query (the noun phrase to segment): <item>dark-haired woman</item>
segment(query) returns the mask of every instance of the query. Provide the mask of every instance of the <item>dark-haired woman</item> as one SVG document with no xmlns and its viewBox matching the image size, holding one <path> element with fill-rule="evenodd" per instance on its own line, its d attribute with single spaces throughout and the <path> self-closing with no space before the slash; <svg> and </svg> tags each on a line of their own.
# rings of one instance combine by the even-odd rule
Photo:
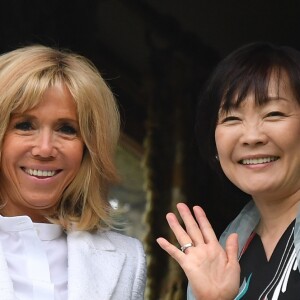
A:
<svg viewBox="0 0 300 300">
<path fill-rule="evenodd" d="M 181 266 L 189 279 L 188 299 L 220 300 L 245 299 L 260 299 L 287 300 L 299 299 L 300 283 L 300 211 L 299 207 L 300 195 L 300 52 L 288 47 L 280 47 L 267 43 L 253 43 L 238 49 L 223 60 L 214 71 L 199 104 L 197 120 L 197 137 L 200 141 L 202 156 L 211 160 L 213 166 L 225 174 L 230 181 L 247 194 L 251 195 L 252 199 L 231 223 L 218 241 L 203 210 L 198 206 L 193 208 L 195 219 L 185 204 L 181 203 L 176 206 L 185 225 L 185 230 L 172 212 L 167 215 L 167 220 L 179 243 L 182 251 L 161 237 L 158 242 Z"/>
</svg>

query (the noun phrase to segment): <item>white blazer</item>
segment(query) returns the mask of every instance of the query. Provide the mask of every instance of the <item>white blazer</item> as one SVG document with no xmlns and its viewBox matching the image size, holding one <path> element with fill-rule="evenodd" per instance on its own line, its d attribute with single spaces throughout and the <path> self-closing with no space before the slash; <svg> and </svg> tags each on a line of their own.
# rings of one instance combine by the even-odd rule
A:
<svg viewBox="0 0 300 300">
<path fill-rule="evenodd" d="M 136 239 L 111 231 L 92 233 L 81 231 L 74 231 L 67 234 L 68 254 L 68 300 L 140 300 L 144 299 L 144 293 L 146 278 L 146 263 L 144 250 L 140 242 Z M 9 275 L 5 257 L 0 246 L 0 300 L 15 300 L 12 282 Z"/>
</svg>

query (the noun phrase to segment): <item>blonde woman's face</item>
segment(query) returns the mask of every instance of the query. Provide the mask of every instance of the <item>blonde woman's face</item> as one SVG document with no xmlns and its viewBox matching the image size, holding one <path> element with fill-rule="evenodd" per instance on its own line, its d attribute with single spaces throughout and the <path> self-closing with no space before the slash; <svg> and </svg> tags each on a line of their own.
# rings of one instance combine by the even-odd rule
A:
<svg viewBox="0 0 300 300">
<path fill-rule="evenodd" d="M 5 216 L 28 215 L 35 221 L 45 222 L 43 215 L 52 212 L 60 200 L 64 191 L 77 174 L 81 164 L 84 145 L 80 135 L 76 106 L 68 89 L 63 85 L 55 85 L 46 91 L 41 102 L 35 108 L 20 114 L 14 114 L 11 118 L 3 143 L 0 176 L 0 186 L 1 200 L 7 204 L 0 212 Z"/>
</svg>

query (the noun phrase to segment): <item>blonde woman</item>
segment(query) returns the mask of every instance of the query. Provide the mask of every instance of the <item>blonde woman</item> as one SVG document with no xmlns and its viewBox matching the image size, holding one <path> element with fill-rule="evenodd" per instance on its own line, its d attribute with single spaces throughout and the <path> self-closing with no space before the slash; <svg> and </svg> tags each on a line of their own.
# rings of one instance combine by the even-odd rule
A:
<svg viewBox="0 0 300 300">
<path fill-rule="evenodd" d="M 112 231 L 111 209 L 107 197 L 109 186 L 117 180 L 113 157 L 119 134 L 119 115 L 116 103 L 112 93 L 93 64 L 81 55 L 37 45 L 17 49 L 0 56 L 0 151 L 1 155 L 0 176 L 0 290 L 2 299 L 65 300 L 143 299 L 146 273 L 145 264 L 145 256 L 141 243 L 137 240 Z"/>
</svg>

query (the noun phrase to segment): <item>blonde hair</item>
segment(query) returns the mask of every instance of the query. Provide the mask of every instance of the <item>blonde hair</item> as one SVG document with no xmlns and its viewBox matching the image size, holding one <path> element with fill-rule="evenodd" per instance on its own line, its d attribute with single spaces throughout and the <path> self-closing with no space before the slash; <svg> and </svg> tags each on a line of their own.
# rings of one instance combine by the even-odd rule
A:
<svg viewBox="0 0 300 300">
<path fill-rule="evenodd" d="M 7 53 L 0 56 L 0 159 L 3 140 L 11 115 L 14 111 L 23 112 L 32 108 L 38 104 L 44 92 L 50 87 L 58 83 L 64 83 L 73 97 L 77 107 L 79 127 L 85 147 L 81 166 L 77 175 L 64 192 L 54 215 L 50 216 L 52 221 L 60 224 L 69 230 L 74 223 L 78 230 L 92 230 L 112 225 L 111 210 L 108 200 L 108 187 L 118 179 L 114 163 L 114 154 L 119 135 L 119 129 L 120 125 L 118 108 L 113 94 L 95 67 L 89 60 L 78 54 L 38 45 L 34 45 L 18 49 Z"/>
</svg>

